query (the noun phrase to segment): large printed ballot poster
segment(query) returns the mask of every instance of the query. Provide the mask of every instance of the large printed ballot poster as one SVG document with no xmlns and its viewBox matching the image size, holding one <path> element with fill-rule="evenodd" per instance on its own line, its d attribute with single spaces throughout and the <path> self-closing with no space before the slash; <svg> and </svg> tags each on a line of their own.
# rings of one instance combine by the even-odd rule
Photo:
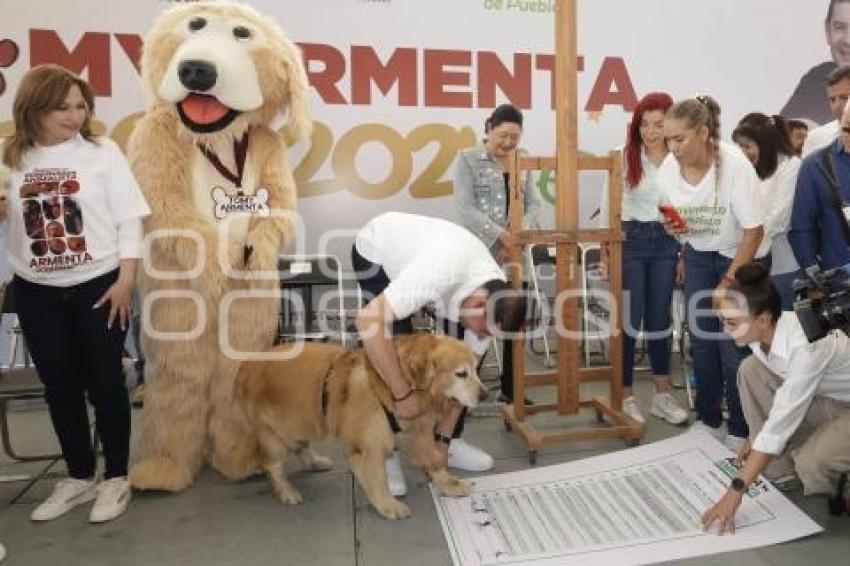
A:
<svg viewBox="0 0 850 566">
<path fill-rule="evenodd" d="M 510 102 L 522 108 L 526 117 L 522 145 L 535 155 L 553 153 L 555 128 L 553 102 L 554 0 L 247 0 L 275 20 L 301 46 L 312 86 L 312 110 L 316 123 L 311 139 L 292 148 L 289 158 L 295 170 L 306 234 L 299 248 L 306 252 L 328 251 L 347 258 L 353 232 L 379 212 L 394 210 L 453 218 L 452 168 L 458 150 L 481 142 L 485 118 L 499 103 Z M 834 58 L 823 33 L 828 0 L 711 0 L 578 0 L 578 132 L 581 151 L 603 155 L 623 142 L 628 118 L 637 100 L 650 91 L 669 91 L 676 99 L 706 92 L 721 101 L 723 134 L 728 138 L 737 120 L 752 110 L 775 114 L 785 108 L 813 119 L 824 114 L 826 103 L 818 78 Z M 0 21 L 0 135 L 9 131 L 14 91 L 21 76 L 33 65 L 48 62 L 65 65 L 89 80 L 97 95 L 96 112 L 104 131 L 123 145 L 144 107 L 138 69 L 143 38 L 157 14 L 175 4 L 177 0 L 138 0 L 115 3 L 107 0 L 3 0 Z M 591 173 L 582 175 L 579 219 L 586 225 L 599 205 L 601 179 Z M 545 229 L 553 220 L 554 181 L 550 171 L 536 175 L 536 190 L 544 204 L 540 221 Z M 802 106 L 793 94 L 801 89 L 808 93 Z"/>
<path fill-rule="evenodd" d="M 752 484 L 736 516 L 736 534 L 720 536 L 702 530 L 700 515 L 723 495 L 736 472 L 735 456 L 706 433 L 693 432 L 633 449 L 548 467 L 475 478 L 473 495 L 458 499 L 433 495 L 455 565 L 478 566 L 522 564 L 526 566 L 597 566 L 614 564 L 625 566 L 655 563 L 774 544 L 818 533 L 822 529 L 764 479 Z"/>
</svg>

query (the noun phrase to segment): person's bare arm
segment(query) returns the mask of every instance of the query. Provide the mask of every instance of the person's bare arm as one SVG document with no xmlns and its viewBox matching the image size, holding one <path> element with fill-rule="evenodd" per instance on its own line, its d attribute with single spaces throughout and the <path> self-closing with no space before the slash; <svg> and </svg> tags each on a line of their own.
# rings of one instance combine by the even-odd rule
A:
<svg viewBox="0 0 850 566">
<path fill-rule="evenodd" d="M 743 265 L 752 262 L 763 238 L 764 231 L 762 226 L 755 226 L 757 227 L 743 230 L 743 236 L 735 257 L 732 262 L 726 274 L 725 278 L 730 279 L 734 279 L 734 275 L 737 269 Z"/>
<path fill-rule="evenodd" d="M 704 529 L 709 530 L 716 522 L 718 534 L 722 534 L 725 532 L 734 533 L 735 527 L 735 515 L 742 501 L 744 494 L 730 488 L 716 503 L 703 514 L 701 519 Z M 738 475 L 743 481 L 747 489 L 772 460 L 774 455 L 750 449 L 745 463 Z"/>
<path fill-rule="evenodd" d="M 398 417 L 411 419 L 418 416 L 422 411 L 412 386 L 405 378 L 402 371 L 392 342 L 391 325 L 396 315 L 391 306 L 383 295 L 379 295 L 357 315 L 356 325 L 368 357 L 373 366 L 388 387 L 394 400 L 394 412 Z"/>
</svg>

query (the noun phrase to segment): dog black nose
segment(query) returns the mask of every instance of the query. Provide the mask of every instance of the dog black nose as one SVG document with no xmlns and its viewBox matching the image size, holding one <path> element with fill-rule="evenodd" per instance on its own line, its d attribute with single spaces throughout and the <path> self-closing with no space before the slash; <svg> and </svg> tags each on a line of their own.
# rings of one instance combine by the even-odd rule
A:
<svg viewBox="0 0 850 566">
<path fill-rule="evenodd" d="M 217 71 L 215 65 L 206 61 L 196 60 L 188 60 L 180 63 L 178 70 L 178 74 L 181 82 L 187 89 L 204 92 L 210 89 L 215 85 L 217 78 Z"/>
</svg>

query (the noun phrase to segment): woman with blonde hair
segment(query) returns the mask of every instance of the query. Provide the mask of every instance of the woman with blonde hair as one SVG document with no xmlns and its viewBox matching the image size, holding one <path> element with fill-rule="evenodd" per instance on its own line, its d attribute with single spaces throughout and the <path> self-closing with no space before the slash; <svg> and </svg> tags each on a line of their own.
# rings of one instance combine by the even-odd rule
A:
<svg viewBox="0 0 850 566">
<path fill-rule="evenodd" d="M 736 270 L 756 258 L 763 233 L 763 215 L 758 180 L 753 166 L 736 146 L 720 141 L 720 106 L 708 95 L 676 102 L 667 112 L 664 123 L 664 134 L 672 157 L 662 164 L 659 175 L 663 199 L 677 210 L 686 223 L 667 222 L 667 229 L 678 236 L 684 243 L 678 268 L 684 277 L 684 288 L 687 305 L 693 364 L 697 382 L 696 408 L 698 422 L 694 425 L 717 437 L 735 452 L 747 441 L 748 429 L 741 407 L 736 380 L 739 365 L 748 352 L 721 334 L 717 318 L 712 310 L 712 293 L 733 282 Z M 725 394 L 729 415 L 727 430 L 723 430 L 721 401 Z"/>
<path fill-rule="evenodd" d="M 93 137 L 90 127 L 95 102 L 90 85 L 69 71 L 56 65 L 39 65 L 26 73 L 19 84 L 13 105 L 15 132 L 2 146 L 2 162 L 10 171 L 7 196 L 8 258 L 15 277 L 12 282 L 16 312 L 39 376 L 43 383 L 51 419 L 70 477 L 57 483 L 52 494 L 30 514 L 33 521 L 53 520 L 81 503 L 96 500 L 89 516 L 90 522 L 105 522 L 125 512 L 131 492 L 127 475 L 130 429 L 130 409 L 121 363 L 137 262 L 142 250 L 142 219 L 150 211 L 121 151 L 110 139 Z M 80 210 L 83 241 L 73 251 L 67 247 L 64 218 L 49 219 L 40 214 L 26 218 L 26 211 L 42 210 L 70 184 L 77 188 L 72 195 L 62 197 Z M 86 396 L 94 407 L 96 426 L 105 453 L 105 473 L 98 483 L 96 457 L 92 445 Z M 39 191 L 24 190 L 38 182 Z M 46 223 L 55 224 L 49 232 Z"/>
</svg>

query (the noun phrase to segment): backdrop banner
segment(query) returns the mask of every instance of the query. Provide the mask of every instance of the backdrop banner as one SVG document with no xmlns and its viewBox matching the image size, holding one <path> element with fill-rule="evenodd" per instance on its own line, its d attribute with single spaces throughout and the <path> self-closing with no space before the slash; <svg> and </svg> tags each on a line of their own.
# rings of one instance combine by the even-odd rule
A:
<svg viewBox="0 0 850 566">
<path fill-rule="evenodd" d="M 300 197 L 299 205 L 307 230 L 303 250 L 314 252 L 323 249 L 346 256 L 353 232 L 382 210 L 397 210 L 453 218 L 452 172 L 456 151 L 479 142 L 487 114 L 499 103 L 511 102 L 524 109 L 526 130 L 521 144 L 533 154 L 548 155 L 554 151 L 553 68 L 554 0 L 254 0 L 250 3 L 273 18 L 302 47 L 312 86 L 312 110 L 316 122 L 312 138 L 293 147 L 289 157 L 295 168 Z M 600 155 L 623 143 L 628 117 L 637 100 L 649 91 L 665 90 L 678 99 L 708 92 L 721 102 L 723 134 L 729 136 L 737 120 L 750 111 L 779 113 L 807 70 L 832 58 L 823 33 L 828 0 L 783 1 L 781 11 L 774 0 L 640 0 L 579 0 L 579 137 L 581 150 Z M 97 115 L 106 132 L 123 146 L 143 107 L 138 68 L 143 38 L 157 14 L 175 3 L 163 0 L 136 0 L 117 4 L 100 0 L 4 0 L 0 32 L 0 134 L 9 132 L 13 95 L 19 79 L 31 66 L 47 62 L 62 64 L 88 78 L 97 94 Z M 581 175 L 580 219 L 587 226 L 599 203 L 601 176 Z M 554 180 L 549 172 L 538 174 L 536 186 L 543 202 L 542 225 L 551 224 Z"/>
</svg>

